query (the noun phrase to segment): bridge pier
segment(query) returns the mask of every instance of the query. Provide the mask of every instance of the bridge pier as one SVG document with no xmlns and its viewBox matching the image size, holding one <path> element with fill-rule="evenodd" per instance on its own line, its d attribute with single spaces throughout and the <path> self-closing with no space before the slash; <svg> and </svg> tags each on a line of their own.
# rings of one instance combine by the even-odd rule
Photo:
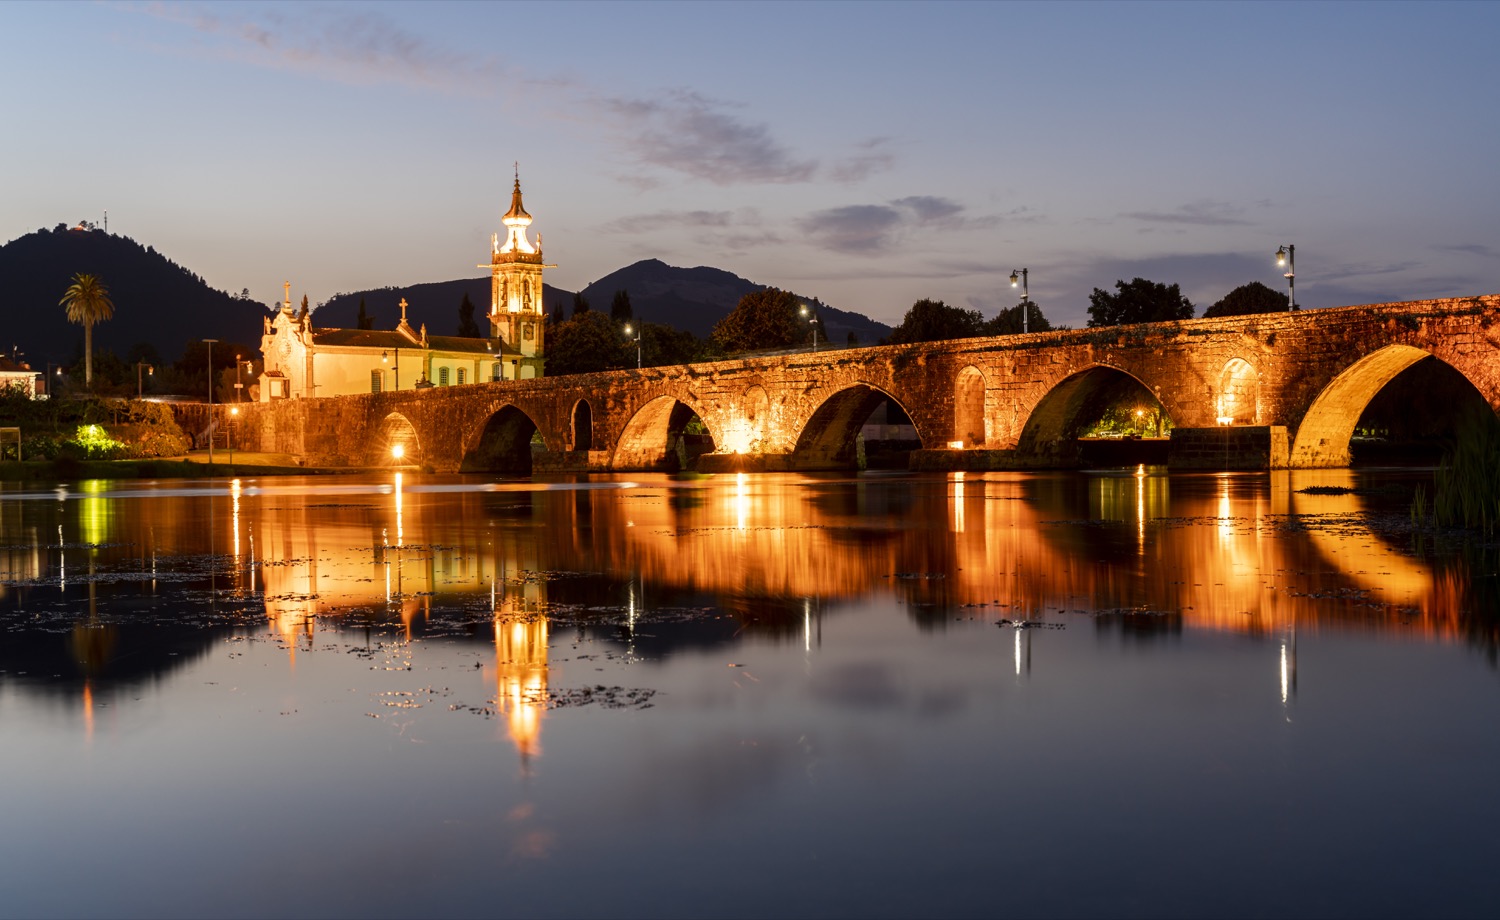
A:
<svg viewBox="0 0 1500 920">
<path fill-rule="evenodd" d="M 1271 470 L 1288 469 L 1289 464 L 1288 432 L 1286 426 L 1220 426 L 1212 428 L 1176 428 L 1172 430 L 1167 465 L 1174 470 Z"/>
</svg>

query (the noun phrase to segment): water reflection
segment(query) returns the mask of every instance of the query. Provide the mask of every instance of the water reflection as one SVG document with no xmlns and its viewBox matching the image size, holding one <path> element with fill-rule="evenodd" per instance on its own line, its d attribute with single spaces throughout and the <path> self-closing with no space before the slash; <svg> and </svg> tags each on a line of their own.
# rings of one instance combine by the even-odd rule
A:
<svg viewBox="0 0 1500 920">
<path fill-rule="evenodd" d="M 1140 469 L 1093 475 L 956 474 L 941 476 L 645 478 L 591 483 L 499 484 L 440 477 L 262 483 L 237 480 L 192 487 L 87 482 L 55 492 L 0 493 L 0 598 L 11 612 L 37 609 L 49 592 L 60 598 L 47 614 L 70 621 L 65 682 L 94 695 L 121 659 L 119 630 L 133 621 L 124 611 L 187 597 L 207 601 L 207 628 L 244 628 L 243 613 L 256 610 L 294 662 L 323 629 L 392 625 L 408 640 L 430 628 L 434 612 L 482 613 L 493 626 L 495 698 L 519 750 L 535 753 L 547 683 L 547 616 L 559 610 L 595 610 L 634 649 L 639 618 L 669 607 L 722 610 L 743 630 L 782 637 L 811 651 L 820 638 L 822 617 L 857 599 L 893 593 L 922 629 L 941 628 L 964 609 L 1032 625 L 1066 614 L 1088 614 L 1101 632 L 1146 640 L 1202 628 L 1265 637 L 1281 647 L 1281 697 L 1295 696 L 1296 633 L 1333 627 L 1494 641 L 1494 625 L 1476 622 L 1473 581 L 1460 564 L 1432 563 L 1393 544 L 1367 524 L 1382 496 L 1349 471 L 1170 477 Z M 1020 676 L 1031 667 L 1030 629 L 1017 627 L 1013 667 Z M 1343 486 L 1345 494 L 1309 494 L 1308 486 Z M 158 669 L 179 666 L 156 655 Z"/>
</svg>

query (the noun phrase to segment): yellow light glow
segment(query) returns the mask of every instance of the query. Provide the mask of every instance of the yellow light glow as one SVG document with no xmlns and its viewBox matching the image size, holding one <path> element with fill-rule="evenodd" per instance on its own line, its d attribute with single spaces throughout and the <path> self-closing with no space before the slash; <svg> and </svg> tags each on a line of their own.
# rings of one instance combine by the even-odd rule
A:
<svg viewBox="0 0 1500 920">
<path fill-rule="evenodd" d="M 398 460 L 404 457 L 405 450 L 403 444 L 396 444 L 391 449 L 392 456 Z"/>
<path fill-rule="evenodd" d="M 948 448 L 956 450 L 963 449 L 965 443 L 961 440 L 956 440 L 948 442 Z"/>
</svg>

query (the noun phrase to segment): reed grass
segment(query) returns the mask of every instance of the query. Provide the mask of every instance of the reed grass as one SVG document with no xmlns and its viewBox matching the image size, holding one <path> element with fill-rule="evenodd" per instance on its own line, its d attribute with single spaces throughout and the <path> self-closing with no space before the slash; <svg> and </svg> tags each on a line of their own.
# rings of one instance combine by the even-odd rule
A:
<svg viewBox="0 0 1500 920">
<path fill-rule="evenodd" d="M 1492 536 L 1500 524 L 1500 418 L 1487 406 L 1476 406 L 1461 417 L 1457 427 L 1455 440 L 1435 474 L 1431 518 L 1436 527 L 1472 529 Z M 1423 490 L 1413 499 L 1412 514 L 1414 519 L 1425 516 L 1426 496 Z"/>
</svg>

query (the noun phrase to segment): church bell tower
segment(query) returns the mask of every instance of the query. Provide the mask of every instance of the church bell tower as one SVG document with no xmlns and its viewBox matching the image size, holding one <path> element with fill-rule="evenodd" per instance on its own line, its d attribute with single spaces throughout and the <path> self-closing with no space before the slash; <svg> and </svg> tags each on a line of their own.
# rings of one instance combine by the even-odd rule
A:
<svg viewBox="0 0 1500 920">
<path fill-rule="evenodd" d="M 527 230 L 533 218 L 524 210 L 517 166 L 510 208 L 501 221 L 506 228 L 504 241 L 499 234 L 492 235 L 492 298 L 489 318 L 493 335 L 501 340 L 509 351 L 520 356 L 519 377 L 542 377 L 544 348 L 545 312 L 543 301 L 543 260 L 540 234 L 534 247 L 528 239 Z"/>
</svg>

